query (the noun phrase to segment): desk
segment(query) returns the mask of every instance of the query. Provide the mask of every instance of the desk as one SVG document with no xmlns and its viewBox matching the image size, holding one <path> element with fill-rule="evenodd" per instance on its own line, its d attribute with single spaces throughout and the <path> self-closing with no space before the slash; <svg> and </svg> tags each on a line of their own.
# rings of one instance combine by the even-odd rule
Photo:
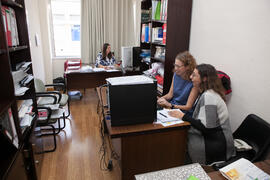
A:
<svg viewBox="0 0 270 180">
<path fill-rule="evenodd" d="M 105 72 L 107 71 L 93 72 L 95 71 L 89 72 L 77 72 L 67 71 L 69 72 L 65 72 L 66 83 L 67 85 L 67 90 L 78 89 L 95 88 L 100 86 L 106 83 L 106 78 L 114 77 L 118 77 L 123 75 L 127 76 L 132 75 L 137 75 L 141 74 L 141 71 L 126 71 L 124 75 L 122 71 Z"/>
<path fill-rule="evenodd" d="M 190 126 L 191 125 L 187 122 L 168 127 L 164 127 L 159 124 L 148 123 L 150 124 L 141 124 L 124 126 L 112 127 L 110 120 L 105 120 L 106 124 L 111 141 L 113 145 L 114 149 L 120 157 L 119 161 L 121 169 L 121 176 L 123 180 L 130 179 L 134 179 L 134 175 L 136 174 L 159 170 L 176 166 L 183 165 L 185 157 L 187 140 L 187 131 Z M 103 97 L 108 97 L 103 94 L 105 94 L 105 88 L 102 88 Z M 102 97 L 103 104 L 107 104 L 106 99 Z M 97 93 L 98 92 L 99 100 L 100 98 L 100 92 L 98 87 Z"/>
<path fill-rule="evenodd" d="M 104 79 L 111 77 L 115 77 L 122 76 L 122 71 L 108 72 L 103 71 L 101 72 L 71 72 L 65 73 L 66 76 L 67 90 L 76 89 L 95 88 L 106 83 L 106 80 Z"/>
<path fill-rule="evenodd" d="M 115 150 L 120 157 L 119 161 L 121 169 L 121 175 L 122 179 L 133 179 L 135 174 L 143 173 L 183 165 L 185 157 L 187 140 L 187 131 L 190 125 L 189 123 L 185 122 L 185 123 L 167 127 L 163 127 L 162 125 L 158 124 L 143 124 L 124 126 L 115 127 L 111 127 L 110 120 L 106 120 L 106 123 L 109 135 L 111 138 L 112 143 Z"/>
<path fill-rule="evenodd" d="M 267 160 L 263 161 L 254 163 L 257 167 L 261 169 L 268 174 L 270 174 L 270 166 L 269 162 L 270 160 Z M 226 180 L 226 178 L 224 176 L 223 177 L 219 171 L 216 171 L 208 173 L 208 175 L 211 179 L 216 180 Z"/>
</svg>

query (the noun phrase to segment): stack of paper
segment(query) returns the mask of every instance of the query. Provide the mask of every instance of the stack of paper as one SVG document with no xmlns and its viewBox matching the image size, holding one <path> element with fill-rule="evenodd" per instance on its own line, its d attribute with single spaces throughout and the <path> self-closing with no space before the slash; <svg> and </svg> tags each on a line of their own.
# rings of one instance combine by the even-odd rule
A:
<svg viewBox="0 0 270 180">
<path fill-rule="evenodd" d="M 123 76 L 119 77 L 107 78 L 106 81 L 108 82 L 112 85 L 124 85 L 141 84 L 149 84 L 154 82 L 152 78 L 142 75 L 135 75 L 133 76 Z"/>
<path fill-rule="evenodd" d="M 176 124 L 183 123 L 184 121 L 178 118 L 173 117 L 168 114 L 169 111 L 181 111 L 178 109 L 172 109 L 174 110 L 168 109 L 164 109 L 162 110 L 158 110 L 157 113 L 157 123 L 162 124 L 164 126 L 168 126 Z"/>
</svg>

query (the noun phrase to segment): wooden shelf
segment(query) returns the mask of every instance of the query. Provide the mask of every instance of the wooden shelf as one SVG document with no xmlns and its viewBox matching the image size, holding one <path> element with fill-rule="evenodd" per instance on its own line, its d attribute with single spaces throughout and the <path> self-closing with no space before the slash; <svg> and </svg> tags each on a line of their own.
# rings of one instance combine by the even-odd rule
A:
<svg viewBox="0 0 270 180">
<path fill-rule="evenodd" d="M 10 107 L 13 102 L 13 100 L 7 99 L 5 100 L 1 100 L 0 103 L 0 115 Z"/>
<path fill-rule="evenodd" d="M 165 58 L 159 58 L 151 57 L 151 61 L 152 60 L 160 62 L 164 62 L 163 63 L 165 62 Z"/>
<path fill-rule="evenodd" d="M 14 1 L 10 0 L 1 0 L 2 4 L 8 6 L 19 8 L 23 8 L 24 7 L 20 4 Z"/>
<path fill-rule="evenodd" d="M 21 50 L 26 49 L 29 47 L 25 45 L 25 46 L 9 47 L 9 52 L 13 52 Z"/>
<path fill-rule="evenodd" d="M 168 22 L 165 20 L 152 20 L 152 22 L 160 23 L 164 23 L 163 24 Z"/>
<path fill-rule="evenodd" d="M 18 152 L 17 148 L 4 137 L 4 136 L 0 131 L 1 135 L 0 133 L 1 147 L 2 145 L 0 156 L 1 161 L 0 166 L 0 177 L 1 179 L 7 176 L 7 174 L 9 170 L 14 162 L 16 158 L 16 155 Z"/>
<path fill-rule="evenodd" d="M 0 55 L 5 53 L 7 51 L 4 49 L 0 49 Z"/>
<path fill-rule="evenodd" d="M 156 46 L 160 46 L 165 47 L 167 45 L 165 44 L 152 42 L 151 44 Z"/>
</svg>

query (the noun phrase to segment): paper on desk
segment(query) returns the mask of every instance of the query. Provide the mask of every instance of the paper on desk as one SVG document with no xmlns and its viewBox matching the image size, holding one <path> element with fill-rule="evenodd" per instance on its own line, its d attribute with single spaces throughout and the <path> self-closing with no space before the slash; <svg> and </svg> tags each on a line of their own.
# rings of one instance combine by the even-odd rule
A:
<svg viewBox="0 0 270 180">
<path fill-rule="evenodd" d="M 161 109 L 163 110 L 158 110 L 157 113 L 157 119 L 161 121 L 162 122 L 178 121 L 182 121 L 181 119 L 174 117 L 170 116 L 168 113 L 168 112 L 173 111 L 181 111 L 178 109 Z"/>
<path fill-rule="evenodd" d="M 149 84 L 154 82 L 152 78 L 142 75 L 135 75 L 133 76 L 123 76 L 119 77 L 107 78 L 106 81 L 110 83 L 112 85 L 123 85 L 140 84 Z"/>
<path fill-rule="evenodd" d="M 164 127 L 173 125 L 183 123 L 184 121 L 178 118 L 173 117 L 168 114 L 169 111 L 181 111 L 178 109 L 174 109 L 172 110 L 168 109 L 164 109 L 162 110 L 158 110 L 157 113 L 157 123 L 163 125 Z"/>
<path fill-rule="evenodd" d="M 119 71 L 121 70 L 113 69 L 109 69 L 105 71 L 108 72 L 114 72 Z"/>
<path fill-rule="evenodd" d="M 219 170 L 223 176 L 230 180 L 236 178 L 239 180 L 269 180 L 270 178 L 270 176 L 262 170 L 253 164 L 253 163 L 246 159 L 242 158 L 224 167 Z"/>
<path fill-rule="evenodd" d="M 96 72 L 101 72 L 106 70 L 103 68 L 95 68 L 97 67 L 93 68 L 93 71 Z"/>
<path fill-rule="evenodd" d="M 80 71 L 83 72 L 89 72 L 93 71 L 93 68 L 91 66 L 87 65 L 86 66 L 82 66 Z"/>
</svg>

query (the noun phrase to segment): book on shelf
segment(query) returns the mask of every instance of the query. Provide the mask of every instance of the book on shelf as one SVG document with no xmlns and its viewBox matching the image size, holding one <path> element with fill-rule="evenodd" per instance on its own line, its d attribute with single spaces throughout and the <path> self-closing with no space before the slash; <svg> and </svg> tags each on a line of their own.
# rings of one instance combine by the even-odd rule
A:
<svg viewBox="0 0 270 180">
<path fill-rule="evenodd" d="M 10 108 L 0 116 L 0 120 L 1 130 L 6 136 L 7 137 L 9 138 L 11 143 L 17 148 L 18 148 L 19 144 L 17 132 L 15 126 L 14 119 L 12 113 L 11 108 Z"/>
<path fill-rule="evenodd" d="M 152 0 L 152 20 L 157 20 L 166 21 L 167 17 L 167 8 L 168 0 Z"/>
<path fill-rule="evenodd" d="M 166 44 L 166 35 L 167 25 L 165 22 L 162 27 L 163 31 L 163 39 L 162 44 Z"/>
<path fill-rule="evenodd" d="M 15 11 L 11 7 L 3 6 L 2 5 L 1 13 L 2 11 L 3 20 L 6 34 L 8 46 L 10 47 L 13 46 L 18 46 L 19 44 L 18 31 L 17 27 Z"/>
<path fill-rule="evenodd" d="M 149 43 L 151 40 L 151 28 L 152 30 L 151 26 L 152 27 L 151 23 L 146 23 L 148 24 L 142 24 L 141 40 L 141 42 Z"/>
<path fill-rule="evenodd" d="M 248 160 L 244 158 L 242 158 L 224 167 L 219 170 L 223 176 L 230 180 L 269 180 L 270 178 L 270 176 Z"/>
</svg>

